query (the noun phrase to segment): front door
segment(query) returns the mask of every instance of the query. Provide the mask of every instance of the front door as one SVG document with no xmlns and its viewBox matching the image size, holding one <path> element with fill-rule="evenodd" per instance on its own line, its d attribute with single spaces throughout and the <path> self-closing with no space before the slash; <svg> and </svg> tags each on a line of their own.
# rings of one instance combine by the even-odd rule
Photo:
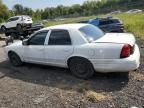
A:
<svg viewBox="0 0 144 108">
<path fill-rule="evenodd" d="M 6 28 L 10 28 L 13 27 L 13 18 L 10 18 L 6 23 L 6 25 L 5 23 Z"/>
<path fill-rule="evenodd" d="M 37 63 L 45 63 L 44 50 L 45 45 L 45 41 L 48 31 L 41 31 L 37 33 L 32 36 L 28 41 L 28 45 L 26 46 L 24 46 L 24 51 L 23 55 L 24 54 L 23 56 L 25 61 Z"/>
</svg>

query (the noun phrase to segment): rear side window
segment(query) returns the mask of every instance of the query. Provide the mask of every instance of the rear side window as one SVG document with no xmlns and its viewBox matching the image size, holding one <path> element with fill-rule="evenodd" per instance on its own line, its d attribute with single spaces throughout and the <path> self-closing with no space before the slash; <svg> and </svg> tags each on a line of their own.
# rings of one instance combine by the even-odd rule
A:
<svg viewBox="0 0 144 108">
<path fill-rule="evenodd" d="M 48 44 L 51 45 L 71 45 L 71 39 L 68 31 L 66 30 L 52 30 L 51 34 L 50 35 Z"/>
<path fill-rule="evenodd" d="M 99 24 L 100 25 L 105 25 L 115 23 L 119 23 L 121 22 L 117 19 L 111 19 L 109 20 L 101 20 Z"/>
<path fill-rule="evenodd" d="M 113 23 L 119 23 L 121 22 L 117 19 L 114 19 L 110 21 Z"/>
<path fill-rule="evenodd" d="M 8 22 L 11 22 L 12 20 L 12 18 L 8 19 Z"/>
<path fill-rule="evenodd" d="M 111 21 L 109 20 L 101 20 L 99 24 L 100 25 L 106 25 L 111 23 Z"/>
</svg>

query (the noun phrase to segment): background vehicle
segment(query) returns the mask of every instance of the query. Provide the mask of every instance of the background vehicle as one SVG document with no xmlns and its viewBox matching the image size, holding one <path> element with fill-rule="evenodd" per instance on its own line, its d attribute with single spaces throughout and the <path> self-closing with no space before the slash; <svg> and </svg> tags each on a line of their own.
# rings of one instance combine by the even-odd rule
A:
<svg viewBox="0 0 144 108">
<path fill-rule="evenodd" d="M 98 27 L 104 31 L 105 32 L 124 32 L 124 26 L 122 22 L 123 21 L 118 20 L 120 19 L 109 17 L 105 18 L 100 18 L 92 19 L 86 22 L 87 21 L 81 22 L 79 23 L 86 23 L 91 24 Z"/>
<path fill-rule="evenodd" d="M 23 16 L 25 15 L 21 16 L 16 16 L 9 18 L 7 22 L 2 24 L 1 23 L 1 27 L 2 31 L 6 31 L 6 30 L 11 28 L 15 28 L 20 31 L 21 30 L 24 28 L 26 28 L 31 27 L 31 26 L 33 22 L 31 17 L 27 16 Z"/>
<path fill-rule="evenodd" d="M 20 30 L 15 29 L 17 28 L 11 28 L 7 29 L 4 31 L 0 29 L 0 34 L 3 34 L 4 32 L 5 36 L 8 36 L 6 37 L 10 36 L 14 39 L 19 39 L 20 37 L 24 37 L 25 38 L 29 35 L 30 35 L 36 31 L 41 29 L 45 26 L 41 23 L 35 23 L 33 24 L 31 25 L 33 26 Z"/>
<path fill-rule="evenodd" d="M 117 11 L 113 11 L 107 14 L 109 15 L 116 14 L 118 14 L 123 13 L 119 10 Z"/>
<path fill-rule="evenodd" d="M 133 9 L 126 12 L 127 13 L 141 13 L 143 11 L 139 9 Z"/>
<path fill-rule="evenodd" d="M 93 20 L 91 20 L 87 23 L 97 26 L 105 32 L 124 32 L 124 26 L 122 22 L 123 21 L 121 21 L 118 19 L 110 17 L 106 17 L 108 18 L 97 18 Z"/>
<path fill-rule="evenodd" d="M 14 66 L 18 66 L 22 65 L 23 62 L 29 62 L 33 63 L 50 65 L 54 66 L 65 67 L 65 68 L 69 67 L 72 73 L 76 76 L 82 78 L 87 78 L 91 77 L 94 73 L 94 70 L 101 72 L 126 72 L 137 69 L 139 67 L 140 61 L 140 56 L 139 49 L 132 34 L 124 33 L 109 33 L 105 34 L 98 28 L 92 25 L 88 24 L 68 24 L 66 25 L 60 25 L 46 28 L 39 31 L 34 34 L 27 40 L 17 42 L 5 48 L 6 53 L 8 56 L 10 61 Z"/>
</svg>

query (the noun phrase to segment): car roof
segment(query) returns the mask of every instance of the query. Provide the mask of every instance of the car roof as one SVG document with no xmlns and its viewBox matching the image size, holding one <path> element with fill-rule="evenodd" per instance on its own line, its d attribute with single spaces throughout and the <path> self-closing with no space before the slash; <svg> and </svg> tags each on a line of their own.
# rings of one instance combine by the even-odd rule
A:
<svg viewBox="0 0 144 108">
<path fill-rule="evenodd" d="M 105 18 L 97 18 L 93 20 L 120 20 L 118 18 L 112 17 L 107 17 Z"/>
<path fill-rule="evenodd" d="M 84 24 L 76 23 L 74 24 L 65 24 L 52 26 L 41 29 L 40 31 L 43 30 L 56 29 L 68 29 L 66 30 L 73 29 L 80 29 L 80 28 L 85 26 L 90 24 Z"/>
</svg>

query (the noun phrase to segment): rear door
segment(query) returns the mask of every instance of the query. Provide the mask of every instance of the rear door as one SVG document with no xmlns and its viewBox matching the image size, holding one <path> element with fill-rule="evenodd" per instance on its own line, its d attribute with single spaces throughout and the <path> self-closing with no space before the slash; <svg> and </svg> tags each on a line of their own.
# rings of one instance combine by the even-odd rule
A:
<svg viewBox="0 0 144 108">
<path fill-rule="evenodd" d="M 51 30 L 50 37 L 49 35 L 48 44 L 46 48 L 45 46 L 45 56 L 48 64 L 60 66 L 66 66 L 67 62 L 67 58 L 73 53 L 73 47 L 72 42 L 69 31 L 67 30 Z"/>
</svg>

